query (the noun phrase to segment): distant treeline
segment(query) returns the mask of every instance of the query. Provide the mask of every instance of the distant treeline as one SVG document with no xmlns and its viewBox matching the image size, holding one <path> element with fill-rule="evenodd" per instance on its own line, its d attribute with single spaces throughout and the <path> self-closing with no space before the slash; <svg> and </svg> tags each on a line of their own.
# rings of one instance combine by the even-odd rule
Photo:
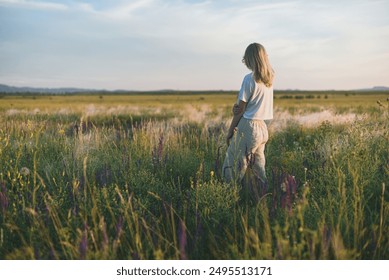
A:
<svg viewBox="0 0 389 280">
<path fill-rule="evenodd" d="M 35 96 L 58 96 L 91 95 L 95 96 L 134 95 L 153 95 L 158 96 L 175 95 L 179 96 L 200 95 L 233 95 L 237 94 L 238 90 L 220 90 L 198 91 L 181 91 L 175 90 L 153 91 L 126 91 L 96 91 L 64 92 L 59 93 L 43 92 L 11 92 L 13 93 L 5 92 L 0 92 L 0 98 L 7 96 L 24 96 L 28 97 Z M 308 99 L 319 98 L 334 94 L 338 95 L 341 94 L 346 96 L 353 95 L 366 95 L 389 94 L 389 91 L 337 91 L 333 90 L 329 91 L 317 91 L 283 90 L 274 90 L 275 98 L 284 99 Z"/>
<path fill-rule="evenodd" d="M 112 95 L 110 96 L 119 95 L 153 95 L 157 96 L 172 95 L 214 95 L 218 94 L 222 95 L 235 94 L 238 92 L 236 91 L 225 91 L 221 90 L 215 91 L 172 91 L 167 90 L 161 91 L 126 91 L 91 91 L 69 92 L 63 92 L 59 93 L 49 92 L 11 92 L 13 93 L 5 92 L 0 92 L 0 96 L 29 96 L 27 97 L 36 96 L 61 96 L 88 95 L 98 96 L 100 95 L 105 96 Z"/>
<path fill-rule="evenodd" d="M 304 90 L 275 90 L 274 93 L 277 96 L 282 99 L 295 98 L 299 99 L 300 98 L 315 98 L 319 96 L 332 95 L 342 95 L 346 96 L 355 95 L 370 95 L 385 94 L 389 94 L 389 90 L 387 91 L 373 91 L 375 90 L 368 91 L 348 90 L 350 91 L 343 90 L 339 90 L 317 91 L 313 90 L 309 91 Z"/>
</svg>

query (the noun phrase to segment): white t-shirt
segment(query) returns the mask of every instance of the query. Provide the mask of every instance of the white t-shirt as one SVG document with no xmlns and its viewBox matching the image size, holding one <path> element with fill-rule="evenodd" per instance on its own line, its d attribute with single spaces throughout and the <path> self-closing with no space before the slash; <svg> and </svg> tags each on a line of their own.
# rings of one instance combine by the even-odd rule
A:
<svg viewBox="0 0 389 280">
<path fill-rule="evenodd" d="M 254 79 L 252 73 L 245 75 L 238 97 L 238 105 L 240 100 L 246 102 L 246 108 L 243 117 L 247 119 L 260 120 L 268 120 L 273 119 L 273 86 L 269 87 L 262 83 L 257 83 Z"/>
</svg>

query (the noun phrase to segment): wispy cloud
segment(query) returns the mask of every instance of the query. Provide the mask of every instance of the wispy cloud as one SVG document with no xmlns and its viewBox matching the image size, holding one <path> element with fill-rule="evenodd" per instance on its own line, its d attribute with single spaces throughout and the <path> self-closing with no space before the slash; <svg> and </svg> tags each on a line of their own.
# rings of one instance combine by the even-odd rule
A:
<svg viewBox="0 0 389 280">
<path fill-rule="evenodd" d="M 84 2 L 78 3 L 73 6 L 89 14 L 96 15 L 102 17 L 102 19 L 121 20 L 131 19 L 135 12 L 137 12 L 141 9 L 151 7 L 154 1 L 152 0 L 138 0 L 136 1 L 132 1 L 129 3 L 123 2 L 125 3 L 120 3 L 116 5 L 112 5 L 103 9 L 97 9 L 93 4 Z"/>
<path fill-rule="evenodd" d="M 13 6 L 23 8 L 33 9 L 48 10 L 68 10 L 69 8 L 68 6 L 63 4 L 51 2 L 37 1 L 17 0 L 0 0 L 0 6 Z"/>
</svg>

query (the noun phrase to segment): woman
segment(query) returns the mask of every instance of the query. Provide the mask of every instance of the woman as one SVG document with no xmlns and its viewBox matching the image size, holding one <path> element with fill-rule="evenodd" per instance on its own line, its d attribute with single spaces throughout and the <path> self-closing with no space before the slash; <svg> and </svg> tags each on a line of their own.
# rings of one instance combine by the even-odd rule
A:
<svg viewBox="0 0 389 280">
<path fill-rule="evenodd" d="M 268 132 L 265 120 L 269 120 L 273 118 L 273 84 L 274 72 L 269 62 L 268 56 L 264 47 L 256 42 L 247 47 L 242 61 L 252 72 L 244 77 L 242 85 L 238 95 L 237 103 L 233 107 L 233 118 L 227 136 L 227 143 L 228 147 L 225 160 L 223 166 L 223 175 L 227 183 L 235 181 L 241 181 L 245 174 L 248 164 L 252 167 L 254 174 L 263 184 L 267 183 L 265 168 L 265 154 L 264 156 L 265 145 L 268 139 Z"/>
</svg>

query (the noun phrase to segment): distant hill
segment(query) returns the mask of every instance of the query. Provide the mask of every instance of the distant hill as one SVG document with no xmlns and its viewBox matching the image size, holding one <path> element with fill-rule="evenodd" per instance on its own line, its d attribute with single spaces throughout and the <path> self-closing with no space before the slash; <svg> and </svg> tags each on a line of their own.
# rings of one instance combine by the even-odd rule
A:
<svg viewBox="0 0 389 280">
<path fill-rule="evenodd" d="M 381 86 L 376 86 L 372 88 L 360 89 L 354 90 L 357 91 L 371 91 L 369 92 L 374 91 L 389 91 L 389 87 Z"/>
<path fill-rule="evenodd" d="M 0 94 L 6 94 L 23 95 L 27 94 L 29 95 L 34 94 L 38 95 L 39 94 L 94 94 L 140 94 L 138 93 L 147 94 L 175 94 L 179 95 L 184 94 L 192 94 L 215 93 L 226 93 L 235 92 L 237 91 L 211 90 L 207 91 L 185 90 L 173 90 L 167 89 L 148 91 L 125 90 L 119 89 L 115 90 L 97 89 L 70 88 L 46 88 L 24 87 L 19 87 L 11 86 L 0 84 Z"/>
<path fill-rule="evenodd" d="M 47 94 L 60 94 L 71 93 L 92 92 L 96 91 L 98 90 L 90 89 L 70 88 L 45 88 L 25 87 L 17 87 L 0 84 L 0 93 L 26 93 Z"/>
</svg>

